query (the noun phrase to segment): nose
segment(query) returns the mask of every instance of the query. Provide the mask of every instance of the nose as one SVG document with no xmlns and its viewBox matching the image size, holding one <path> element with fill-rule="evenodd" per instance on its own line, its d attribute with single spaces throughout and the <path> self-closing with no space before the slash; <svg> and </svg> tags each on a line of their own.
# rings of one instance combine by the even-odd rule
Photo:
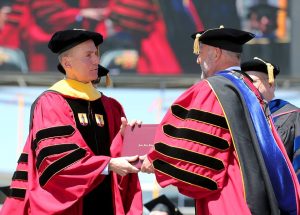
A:
<svg viewBox="0 0 300 215">
<path fill-rule="evenodd" d="M 100 60 L 99 56 L 95 55 L 93 57 L 93 62 L 92 60 L 93 64 L 99 64 Z"/>
<path fill-rule="evenodd" d="M 201 63 L 201 61 L 200 56 L 198 56 L 196 61 L 198 65 L 199 64 Z"/>
</svg>

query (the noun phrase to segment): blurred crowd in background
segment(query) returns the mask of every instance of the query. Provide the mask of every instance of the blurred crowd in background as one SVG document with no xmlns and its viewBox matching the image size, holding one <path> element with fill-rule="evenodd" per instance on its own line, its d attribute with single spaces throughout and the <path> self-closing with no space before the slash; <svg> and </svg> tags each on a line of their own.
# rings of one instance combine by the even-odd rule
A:
<svg viewBox="0 0 300 215">
<path fill-rule="evenodd" d="M 77 28 L 100 32 L 105 38 L 105 42 L 101 48 L 101 64 L 109 68 L 112 74 L 124 73 L 162 75 L 174 75 L 190 73 L 199 73 L 199 68 L 195 62 L 192 51 L 192 41 L 190 37 L 190 33 L 210 28 L 217 28 L 221 25 L 251 31 L 257 35 L 257 43 L 261 44 L 282 42 L 287 44 L 289 35 L 288 0 L 212 0 L 208 1 L 202 0 L 146 0 L 142 1 L 132 0 L 9 0 L 0 0 L 0 71 L 19 71 L 23 73 L 36 73 L 56 71 L 56 56 L 50 53 L 47 44 L 54 31 Z M 263 56 L 264 58 L 275 61 L 271 56 Z"/>
</svg>

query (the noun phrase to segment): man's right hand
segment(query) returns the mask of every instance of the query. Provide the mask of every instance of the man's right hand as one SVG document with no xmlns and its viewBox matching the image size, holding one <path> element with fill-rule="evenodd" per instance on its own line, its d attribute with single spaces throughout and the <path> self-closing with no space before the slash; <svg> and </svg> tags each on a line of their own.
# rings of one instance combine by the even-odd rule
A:
<svg viewBox="0 0 300 215">
<path fill-rule="evenodd" d="M 109 163 L 109 167 L 108 165 L 109 170 L 114 172 L 118 174 L 119 175 L 124 176 L 128 174 L 129 173 L 138 173 L 139 171 L 139 169 L 129 163 L 137 160 L 138 158 L 137 154 L 136 156 L 125 157 L 111 158 L 110 162 Z"/>
<path fill-rule="evenodd" d="M 153 173 L 154 173 L 154 168 L 152 164 L 147 157 L 147 155 L 143 155 L 145 156 L 140 156 L 139 159 L 143 161 L 141 168 L 141 172 L 148 173 L 148 174 Z"/>
</svg>

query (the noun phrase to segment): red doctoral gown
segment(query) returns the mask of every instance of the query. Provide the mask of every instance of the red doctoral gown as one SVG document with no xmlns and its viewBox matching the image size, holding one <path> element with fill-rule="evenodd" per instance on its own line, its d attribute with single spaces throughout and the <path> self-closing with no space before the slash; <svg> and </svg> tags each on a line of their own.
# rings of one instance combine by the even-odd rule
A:
<svg viewBox="0 0 300 215">
<path fill-rule="evenodd" d="M 238 92 L 230 82 L 220 78 L 213 77 L 207 80 L 200 81 L 182 94 L 173 104 L 158 128 L 155 139 L 154 149 L 148 155 L 149 160 L 153 163 L 157 180 L 162 187 L 170 185 L 176 186 L 180 193 L 195 199 L 197 215 L 212 214 L 224 215 L 233 214 L 245 215 L 252 214 L 280 214 L 278 206 L 268 175 L 256 149 L 257 141 L 247 117 L 247 110 L 243 108 Z"/>
<path fill-rule="evenodd" d="M 87 102 L 92 106 L 93 102 L 102 102 L 106 115 L 107 122 L 99 117 L 97 123 L 106 123 L 108 124 L 110 147 L 110 156 L 114 157 L 119 156 L 122 145 L 122 136 L 118 133 L 121 123 L 121 116 L 124 116 L 123 109 L 121 105 L 114 99 L 102 95 L 93 88 L 92 84 L 83 85 L 75 81 L 63 80 L 54 85 L 50 90 L 43 93 L 36 101 L 32 109 L 32 121 L 28 138 L 23 151 L 18 162 L 17 169 L 14 174 L 11 189 L 10 197 L 7 198 L 2 209 L 1 214 L 15 215 L 18 214 L 72 214 L 70 215 L 82 214 L 83 206 L 83 197 L 104 181 L 105 175 L 101 174 L 104 169 L 108 164 L 110 160 L 109 156 L 96 156 L 91 149 L 76 126 L 77 116 L 81 124 L 87 123 L 87 114 L 81 113 L 75 114 L 67 100 L 83 102 Z M 142 214 L 142 201 L 140 185 L 137 174 L 129 174 L 123 177 L 117 175 L 111 172 L 111 185 L 114 214 L 121 215 L 131 215 Z"/>
</svg>

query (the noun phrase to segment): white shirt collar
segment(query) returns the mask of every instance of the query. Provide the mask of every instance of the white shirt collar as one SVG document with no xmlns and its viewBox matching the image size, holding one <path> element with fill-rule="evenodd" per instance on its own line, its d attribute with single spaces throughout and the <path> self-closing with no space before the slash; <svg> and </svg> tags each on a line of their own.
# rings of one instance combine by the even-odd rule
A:
<svg viewBox="0 0 300 215">
<path fill-rule="evenodd" d="M 241 67 L 239 66 L 233 66 L 228 68 L 224 69 L 226 70 L 231 71 L 233 70 L 237 70 L 241 71 Z"/>
</svg>

